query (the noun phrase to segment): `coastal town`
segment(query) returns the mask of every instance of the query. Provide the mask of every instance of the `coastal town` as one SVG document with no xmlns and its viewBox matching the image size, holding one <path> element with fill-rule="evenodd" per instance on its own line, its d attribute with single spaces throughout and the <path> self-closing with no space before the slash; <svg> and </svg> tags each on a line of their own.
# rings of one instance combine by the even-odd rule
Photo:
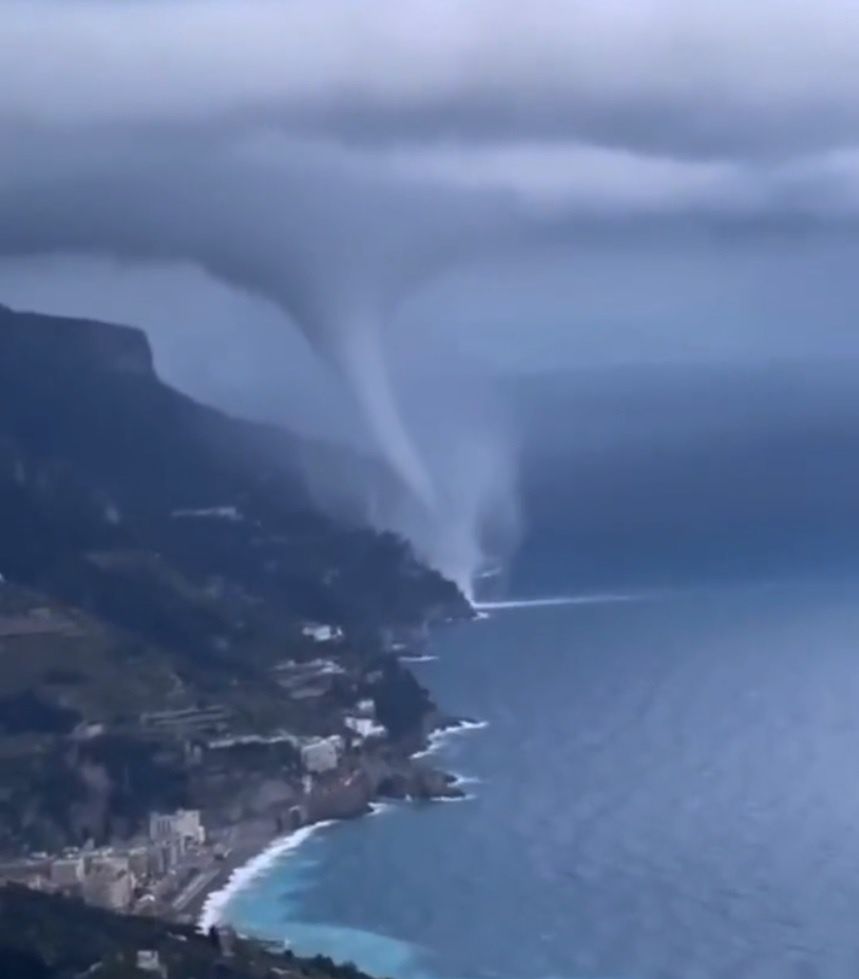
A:
<svg viewBox="0 0 859 979">
<path fill-rule="evenodd" d="M 200 880 L 212 861 L 222 856 L 222 851 L 208 839 L 199 810 L 180 810 L 173 813 L 151 813 L 146 837 L 107 847 L 70 848 L 58 854 L 34 853 L 21 860 L 0 864 L 2 880 L 20 883 L 37 890 L 75 896 L 94 906 L 116 911 L 140 913 L 159 913 L 170 907 L 180 909 L 192 884 Z"/>
<path fill-rule="evenodd" d="M 51 977 L 207 976 L 224 964 L 223 948 L 197 933 L 200 920 L 220 924 L 213 912 L 237 871 L 302 827 L 368 814 L 378 800 L 425 800 L 463 796 L 454 779 L 422 757 L 434 732 L 456 725 L 409 669 L 409 660 L 423 654 L 431 629 L 473 617 L 473 610 L 457 586 L 421 561 L 406 541 L 392 533 L 334 517 L 310 498 L 303 472 L 304 459 L 332 462 L 328 447 L 298 439 L 289 432 L 223 415 L 162 383 L 146 336 L 134 328 L 13 312 L 0 305 L 0 502 L 4 517 L 0 563 L 0 949 L 24 954 Z M 286 976 L 354 979 L 357 971 L 320 959 L 289 960 L 246 941 L 240 970 L 229 965 L 231 979 Z M 344 459 L 344 478 L 355 479 L 373 463 L 355 456 Z"/>
<path fill-rule="evenodd" d="M 38 891 L 75 897 L 97 908 L 192 922 L 198 917 L 206 896 L 267 841 L 329 816 L 350 817 L 367 811 L 371 799 L 379 795 L 427 798 L 460 794 L 451 779 L 392 750 L 388 729 L 377 719 L 373 688 L 384 679 L 379 669 L 354 676 L 336 657 L 345 640 L 341 628 L 306 622 L 301 635 L 325 654 L 300 661 L 283 660 L 271 672 L 286 701 L 301 704 L 321 702 L 337 688 L 365 693 L 326 720 L 338 733 L 301 735 L 280 729 L 263 734 L 234 729 L 232 712 L 222 703 L 146 712 L 139 717 L 140 728 L 159 743 L 178 747 L 189 768 L 211 773 L 230 767 L 230 755 L 277 757 L 280 761 L 279 779 L 267 779 L 268 801 L 237 817 L 219 807 L 149 812 L 142 832 L 98 846 L 95 839 L 51 853 L 39 851 L 0 861 L 0 883 L 17 883 Z M 21 635 L 71 634 L 74 625 L 44 608 L 26 616 L 0 618 L 0 633 L 7 640 Z M 104 724 L 90 723 L 75 728 L 69 740 L 80 743 L 106 736 Z M 403 638 L 387 638 L 391 654 L 409 649 Z"/>
</svg>

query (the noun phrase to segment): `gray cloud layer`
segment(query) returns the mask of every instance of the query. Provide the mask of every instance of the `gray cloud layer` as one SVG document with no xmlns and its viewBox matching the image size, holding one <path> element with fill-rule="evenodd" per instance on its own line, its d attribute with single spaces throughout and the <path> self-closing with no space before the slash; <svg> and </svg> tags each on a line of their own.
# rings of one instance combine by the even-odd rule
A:
<svg viewBox="0 0 859 979">
<path fill-rule="evenodd" d="M 670 0 L 539 0 L 535 3 L 357 0 L 201 0 L 122 3 L 81 0 L 39 3 L 11 0 L 3 6 L 4 48 L 0 69 L 0 131 L 6 148 L 1 173 L 12 188 L 16 168 L 31 171 L 15 149 L 39 137 L 41 158 L 67 178 L 75 141 L 85 140 L 96 174 L 111 163 L 119 138 L 130 156 L 154 183 L 158 171 L 179 179 L 164 157 L 180 155 L 186 185 L 197 183 L 197 168 L 210 183 L 215 163 L 282 183 L 284 195 L 306 182 L 308 196 L 324 184 L 347 199 L 345 234 L 355 219 L 356 195 L 373 202 L 373 240 L 388 233 L 390 211 L 414 227 L 420 207 L 402 208 L 404 194 L 506 195 L 531 221 L 572 222 L 584 218 L 683 215 L 751 220 L 786 214 L 833 222 L 855 214 L 859 189 L 859 11 L 846 0 L 785 4 L 779 0 L 692 5 Z M 116 186 L 126 163 L 121 154 L 111 176 Z M 421 220 L 438 212 L 431 200 Z"/>
<path fill-rule="evenodd" d="M 859 199 L 859 7 L 845 0 L 702 4 L 665 0 L 538 0 L 528 5 L 500 0 L 362 0 L 219 0 L 102 2 L 98 0 L 6 0 L 0 73 L 0 254 L 85 253 L 161 263 L 193 263 L 230 285 L 276 303 L 352 387 L 368 424 L 404 482 L 429 512 L 449 512 L 452 482 L 434 473 L 401 416 L 387 371 L 388 332 L 406 300 L 462 262 L 565 248 L 574 259 L 591 246 L 682 250 L 689 235 L 729 245 L 737 234 L 746 240 L 853 235 Z"/>
<path fill-rule="evenodd" d="M 764 146 L 773 137 L 796 147 L 824 147 L 855 137 L 859 14 L 850 0 L 822 0 L 816 4 L 760 0 L 756 3 L 683 4 L 673 0 L 536 0 L 528 5 L 501 0 L 414 0 L 406 5 L 393 0 L 248 0 L 206 0 L 115 3 L 89 0 L 39 5 L 15 0 L 4 5 L 4 73 L 11 82 L 0 96 L 0 114 L 11 120 L 61 123 L 226 120 L 250 115 L 317 128 L 360 121 L 361 130 L 435 131 L 470 140 L 487 132 L 517 137 L 531 131 L 623 145 L 704 146 L 730 142 Z"/>
</svg>

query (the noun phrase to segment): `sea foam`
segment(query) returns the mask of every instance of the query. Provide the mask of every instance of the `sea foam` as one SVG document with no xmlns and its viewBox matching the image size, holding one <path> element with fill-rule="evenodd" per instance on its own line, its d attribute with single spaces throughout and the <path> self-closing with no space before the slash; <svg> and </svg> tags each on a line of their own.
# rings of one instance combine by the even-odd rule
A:
<svg viewBox="0 0 859 979">
<path fill-rule="evenodd" d="M 265 872 L 287 855 L 294 852 L 315 833 L 322 828 L 332 825 L 336 821 L 328 820 L 303 827 L 284 837 L 280 837 L 272 842 L 267 848 L 233 871 L 223 887 L 209 894 L 204 903 L 198 922 L 199 931 L 207 931 L 214 925 L 220 924 L 226 907 L 238 892 L 245 889 L 256 877 Z"/>
<path fill-rule="evenodd" d="M 463 720 L 454 726 L 448 727 L 432 732 L 428 737 L 428 746 L 424 749 L 411 755 L 412 759 L 421 759 L 432 755 L 439 751 L 451 737 L 478 730 L 488 727 L 488 721 L 481 721 Z"/>
</svg>

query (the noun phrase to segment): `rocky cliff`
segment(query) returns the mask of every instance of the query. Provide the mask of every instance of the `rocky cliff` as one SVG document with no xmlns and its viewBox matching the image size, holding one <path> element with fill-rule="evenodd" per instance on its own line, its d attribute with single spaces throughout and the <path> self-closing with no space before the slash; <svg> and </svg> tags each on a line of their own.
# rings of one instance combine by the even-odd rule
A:
<svg viewBox="0 0 859 979">
<path fill-rule="evenodd" d="M 153 369 L 151 352 L 143 334 L 127 327 L 12 312 L 0 308 L 0 573 L 92 607 L 125 626 L 119 600 L 104 593 L 104 566 L 93 564 L 92 554 L 157 554 L 166 567 L 191 579 L 276 600 L 298 616 L 377 627 L 382 620 L 416 623 L 431 615 L 464 612 L 464 602 L 454 586 L 417 562 L 406 545 L 392 536 L 334 521 L 317 510 L 304 487 L 299 459 L 304 451 L 324 451 L 283 432 L 233 419 L 195 402 L 160 382 Z M 152 578 L 153 560 L 139 560 L 135 576 Z M 135 563 L 125 559 L 124 573 Z"/>
</svg>

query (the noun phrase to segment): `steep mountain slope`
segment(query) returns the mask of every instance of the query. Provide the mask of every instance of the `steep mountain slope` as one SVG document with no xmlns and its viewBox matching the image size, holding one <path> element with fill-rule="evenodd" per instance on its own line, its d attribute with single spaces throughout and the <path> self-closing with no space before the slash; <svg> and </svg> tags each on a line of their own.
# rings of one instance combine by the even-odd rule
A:
<svg viewBox="0 0 859 979">
<path fill-rule="evenodd" d="M 362 698 L 373 696 L 400 768 L 437 714 L 429 695 L 385 648 L 392 635 L 420 636 L 431 622 L 471 613 L 455 586 L 418 562 L 403 540 L 337 521 L 316 510 L 301 481 L 299 457 L 333 450 L 302 442 L 286 432 L 229 418 L 170 389 L 157 378 L 145 335 L 127 327 L 12 312 L 0 309 L 0 850 L 10 853 L 124 839 L 141 830 L 150 811 L 190 804 L 207 810 L 216 824 L 240 819 L 245 796 L 302 798 L 295 747 L 265 738 L 287 731 L 301 739 L 343 733 L 343 716 Z M 336 668 L 306 698 L 281 682 L 284 663 L 313 663 L 323 650 L 306 628 L 312 622 L 328 624 L 337 633 Z M 159 711 L 192 712 L 212 711 L 211 731 L 155 730 L 146 718 Z M 223 735 L 259 740 L 230 755 L 205 745 Z M 379 765 L 348 808 L 359 812 L 381 776 Z M 343 759 L 343 779 L 362 764 L 359 751 Z M 359 471 L 364 461 L 345 459 Z"/>
<path fill-rule="evenodd" d="M 0 308 L 0 573 L 84 604 L 122 625 L 132 611 L 119 609 L 105 589 L 105 561 L 94 560 L 94 554 L 123 552 L 122 571 L 136 567 L 129 553 L 147 553 L 134 572 L 140 579 L 152 579 L 153 554 L 179 573 L 226 590 L 230 583 L 300 616 L 371 625 L 379 616 L 412 624 L 423 619 L 429 606 L 462 606 L 456 588 L 415 561 L 405 544 L 391 536 L 337 524 L 316 510 L 303 488 L 297 459 L 309 446 L 282 432 L 229 418 L 189 399 L 158 381 L 145 335 L 132 328 L 13 312 Z"/>
</svg>

